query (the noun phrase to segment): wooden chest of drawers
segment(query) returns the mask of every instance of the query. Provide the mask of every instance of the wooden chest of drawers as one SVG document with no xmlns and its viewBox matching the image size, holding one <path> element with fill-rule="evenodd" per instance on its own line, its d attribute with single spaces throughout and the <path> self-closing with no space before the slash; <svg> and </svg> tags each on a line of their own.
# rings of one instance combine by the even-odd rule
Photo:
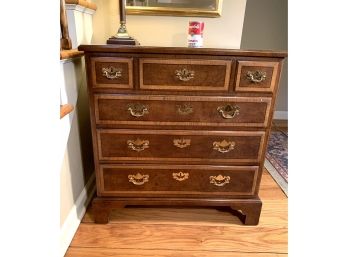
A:
<svg viewBox="0 0 348 257">
<path fill-rule="evenodd" d="M 156 47 L 97 45 L 83 45 L 78 48 L 85 52 L 96 175 L 97 197 L 92 201 L 96 223 L 107 223 L 109 214 L 112 209 L 134 205 L 227 206 L 238 212 L 245 224 L 252 225 L 258 224 L 262 203 L 258 197 L 258 193 L 277 89 L 283 60 L 287 54 L 283 52 Z"/>
</svg>

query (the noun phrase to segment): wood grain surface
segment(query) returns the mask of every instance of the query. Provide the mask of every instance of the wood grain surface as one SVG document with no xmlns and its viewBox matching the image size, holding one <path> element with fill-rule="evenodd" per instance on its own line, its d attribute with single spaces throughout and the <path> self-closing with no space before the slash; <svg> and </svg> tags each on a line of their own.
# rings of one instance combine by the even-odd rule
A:
<svg viewBox="0 0 348 257">
<path fill-rule="evenodd" d="M 97 53 L 97 52 L 112 53 L 125 53 L 123 52 L 132 53 L 144 53 L 167 54 L 182 54 L 199 55 L 232 56 L 260 57 L 266 57 L 283 58 L 288 56 L 286 51 L 255 50 L 226 49 L 216 48 L 199 48 L 177 47 L 165 47 L 143 46 L 131 46 L 133 47 L 118 45 L 80 45 L 78 50 Z"/>
<path fill-rule="evenodd" d="M 203 257 L 228 256 L 235 257 L 239 256 L 244 257 L 248 256 L 255 257 L 287 257 L 287 198 L 269 174 L 264 170 L 259 194 L 263 203 L 259 226 L 244 226 L 237 217 L 233 216 L 227 209 L 221 208 L 154 208 L 136 207 L 120 209 L 112 212 L 108 225 L 99 225 L 94 223 L 91 208 L 89 208 L 71 244 L 65 257 L 100 257 L 123 256 L 131 257 L 136 256 L 156 256 L 169 257 L 182 256 Z"/>
<path fill-rule="evenodd" d="M 69 36 L 68 24 L 66 12 L 65 7 L 65 0 L 60 0 L 60 26 L 61 30 L 60 47 L 61 50 L 68 50 L 72 48 L 72 44 L 71 40 Z"/>
<path fill-rule="evenodd" d="M 92 87 L 95 88 L 116 88 L 114 89 L 123 88 L 133 88 L 133 58 L 103 57 L 95 57 L 91 59 L 91 64 L 92 68 L 91 73 L 93 83 Z M 110 69 L 111 67 L 115 68 L 120 72 L 120 76 L 116 78 L 112 79 L 106 77 L 102 69 Z"/>
<path fill-rule="evenodd" d="M 256 186 L 255 181 L 259 167 L 257 166 L 217 166 L 219 167 L 209 166 L 195 168 L 191 166 L 184 168 L 186 166 L 168 166 L 168 169 L 165 165 L 153 166 L 135 166 L 125 167 L 121 165 L 101 165 L 102 175 L 102 193 L 108 193 L 113 196 L 129 196 L 132 194 L 139 195 L 140 192 L 143 197 L 147 195 L 155 197 L 162 197 L 165 195 L 176 195 L 180 197 L 181 195 L 212 197 L 240 195 L 253 195 Z M 129 175 L 133 174 L 133 176 L 138 173 L 141 174 L 146 174 L 147 178 L 146 182 L 140 178 L 139 181 L 143 184 L 135 184 L 130 182 Z M 224 184 L 214 184 L 211 177 L 215 177 L 220 175 L 225 178 L 228 177 L 228 183 Z M 173 179 L 173 173 L 181 171 L 187 174 L 187 179 L 180 181 Z"/>
<path fill-rule="evenodd" d="M 251 257 L 287 257 L 287 254 L 265 253 L 252 253 L 230 252 L 224 252 L 202 251 L 192 251 L 170 250 L 155 250 L 133 249 L 118 249 L 96 248 L 79 248 L 71 247 L 68 253 L 65 257 L 122 257 L 137 257 L 141 256 L 146 257 Z"/>
<path fill-rule="evenodd" d="M 82 6 L 90 9 L 95 10 L 97 9 L 97 5 L 95 3 L 84 0 L 65 0 L 65 3 L 68 4 L 74 4 Z"/>
<path fill-rule="evenodd" d="M 235 224 L 243 224 L 236 216 L 232 216 L 230 211 L 227 207 L 213 208 L 173 208 L 154 208 L 136 207 L 132 208 L 128 208 L 120 209 L 111 213 L 110 220 L 110 224 L 117 224 L 126 222 L 148 224 L 166 224 L 187 225 L 210 226 L 232 226 Z M 287 211 L 288 205 L 286 201 L 276 200 L 267 200 L 263 202 L 263 207 L 260 220 L 260 225 L 271 225 L 278 224 L 284 226 L 287 222 Z M 82 223 L 94 223 L 93 211 L 90 208 L 83 219 Z"/>
<path fill-rule="evenodd" d="M 162 163 L 166 161 L 182 162 L 186 163 L 193 162 L 217 163 L 221 165 L 225 163 L 257 162 L 261 160 L 260 156 L 264 143 L 264 131 L 212 131 L 178 130 L 128 130 L 106 129 L 97 129 L 97 133 L 99 156 L 99 161 L 158 161 Z M 173 144 L 173 140 L 184 137 L 191 139 L 193 143 L 185 150 L 179 151 Z M 139 151 L 132 150 L 128 145 L 127 141 L 137 141 L 138 139 L 149 143 L 149 146 L 143 150 Z M 233 150 L 227 150 L 217 147 L 221 151 L 214 149 L 215 141 L 217 145 L 223 142 L 228 142 L 235 145 Z"/>
<path fill-rule="evenodd" d="M 284 246 L 287 242 L 287 227 L 271 226 L 250 227 L 237 224 L 233 227 L 227 226 L 201 226 L 185 225 L 181 226 L 169 224 L 164 225 L 150 224 L 135 224 L 123 223 L 121 224 L 98 225 L 90 224 L 81 224 L 70 246 L 87 247 L 93 245 L 93 247 L 118 248 L 122 248 L 126 245 L 133 246 L 142 249 L 153 249 L 170 250 L 183 249 L 213 251 L 231 251 L 254 252 L 270 252 L 270 246 L 273 252 L 282 253 L 286 253 Z M 254 239 L 250 240 L 251 236 Z"/>
<path fill-rule="evenodd" d="M 83 51 L 79 51 L 76 49 L 71 49 L 69 50 L 61 50 L 60 53 L 60 60 L 73 58 L 80 57 L 84 55 L 84 52 Z"/>
<path fill-rule="evenodd" d="M 70 113 L 74 110 L 74 106 L 69 104 L 64 104 L 66 105 L 60 105 L 60 119 L 61 119 L 65 116 Z"/>
<path fill-rule="evenodd" d="M 174 59 L 170 60 L 166 59 L 158 59 L 151 58 L 147 59 L 139 59 L 140 71 L 139 70 L 140 78 L 140 88 L 144 89 L 165 90 L 175 90 L 192 91 L 217 90 L 226 91 L 228 90 L 231 67 L 231 61 L 219 60 L 201 60 L 179 59 Z M 193 76 L 186 80 L 182 80 L 181 76 L 176 76 L 177 72 L 184 71 L 193 72 Z"/>
<path fill-rule="evenodd" d="M 236 82 L 236 86 L 235 91 L 248 91 L 269 92 L 273 92 L 277 82 L 277 75 L 279 66 L 279 62 L 270 62 L 248 61 L 238 61 L 238 68 Z M 266 76 L 266 80 L 258 83 L 251 82 L 246 75 L 249 71 L 254 72 L 258 71 L 265 72 Z"/>
<path fill-rule="evenodd" d="M 180 96 L 166 96 L 126 95 L 96 94 L 94 98 L 96 122 L 100 124 L 129 125 L 137 125 L 144 129 L 144 125 L 163 125 L 200 126 L 227 127 L 231 126 L 266 127 L 270 111 L 271 98 L 267 97 L 220 97 Z M 231 118 L 227 119 L 222 116 L 222 111 L 217 110 L 221 107 L 225 109 L 227 105 L 238 108 L 238 114 Z M 135 105 L 142 106 L 142 109 L 146 108 L 146 112 L 139 112 L 141 116 L 136 117 L 130 114 L 130 107 Z M 190 112 L 187 112 L 186 108 L 189 108 Z"/>
</svg>

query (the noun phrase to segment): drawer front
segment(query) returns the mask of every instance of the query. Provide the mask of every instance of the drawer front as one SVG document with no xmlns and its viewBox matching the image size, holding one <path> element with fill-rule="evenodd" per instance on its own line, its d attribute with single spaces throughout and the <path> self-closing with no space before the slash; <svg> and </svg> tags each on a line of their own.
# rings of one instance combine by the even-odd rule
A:
<svg viewBox="0 0 348 257">
<path fill-rule="evenodd" d="M 163 90 L 190 91 L 228 91 L 231 73 L 231 61 L 223 60 L 209 60 L 169 59 L 150 59 L 144 58 L 139 60 L 140 68 L 140 89 Z"/>
<path fill-rule="evenodd" d="M 190 195 L 206 197 L 215 197 L 219 195 L 254 195 L 257 178 L 258 166 L 220 166 L 216 167 L 212 166 L 166 165 L 157 166 L 153 165 L 148 166 L 144 165 L 133 165 L 101 165 L 101 194 L 110 196 L 123 195 L 139 196 L 150 195 L 156 195 L 156 197 L 160 197 L 164 195 Z"/>
<path fill-rule="evenodd" d="M 126 89 L 129 88 L 133 88 L 133 58 L 103 57 L 96 57 L 91 59 L 92 83 L 94 88 L 122 88 Z"/>
<path fill-rule="evenodd" d="M 95 95 L 95 109 L 96 123 L 101 124 L 136 125 L 164 125 L 187 126 L 215 126 L 225 127 L 234 126 L 247 126 L 266 127 L 270 111 L 271 98 L 263 97 L 197 97 L 193 96 L 189 97 L 183 96 L 141 96 L 107 95 Z"/>
<path fill-rule="evenodd" d="M 255 61 L 238 61 L 236 83 L 235 91 L 241 91 L 246 92 L 244 91 L 255 92 L 273 92 L 276 84 L 277 77 L 279 65 L 279 62 Z"/>
<path fill-rule="evenodd" d="M 259 162 L 265 133 L 261 131 L 221 131 L 217 132 L 207 131 L 160 130 L 131 130 L 101 129 L 97 131 L 99 160 L 104 161 L 126 161 L 154 161 L 197 162 L 222 163 L 245 162 Z"/>
</svg>

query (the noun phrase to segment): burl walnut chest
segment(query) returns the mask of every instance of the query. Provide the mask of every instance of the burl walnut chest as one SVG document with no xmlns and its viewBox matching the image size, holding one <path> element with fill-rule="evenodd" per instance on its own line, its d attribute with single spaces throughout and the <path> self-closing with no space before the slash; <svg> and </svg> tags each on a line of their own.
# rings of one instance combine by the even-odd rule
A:
<svg viewBox="0 0 348 257">
<path fill-rule="evenodd" d="M 87 73 L 97 190 L 97 196 L 93 201 L 94 216 L 97 223 L 107 223 L 110 210 L 131 205 L 227 206 L 235 211 L 245 224 L 252 225 L 258 224 L 262 203 L 259 198 L 258 194 L 273 111 L 283 60 L 286 56 L 286 52 L 232 50 L 226 49 L 156 47 L 104 45 L 83 45 L 78 48 L 85 52 L 86 69 Z"/>
</svg>

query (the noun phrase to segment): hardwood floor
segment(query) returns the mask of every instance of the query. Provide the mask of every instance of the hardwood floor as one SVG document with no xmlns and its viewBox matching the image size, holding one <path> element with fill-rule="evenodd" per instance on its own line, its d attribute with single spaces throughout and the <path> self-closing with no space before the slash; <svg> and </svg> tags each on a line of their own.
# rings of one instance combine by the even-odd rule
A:
<svg viewBox="0 0 348 257">
<path fill-rule="evenodd" d="M 122 256 L 133 257 L 137 256 L 166 257 L 186 256 L 201 257 L 282 257 L 287 256 L 288 221 L 287 216 L 287 198 L 266 170 L 264 170 L 259 195 L 263 202 L 263 206 L 259 226 L 244 226 L 237 217 L 231 215 L 226 209 L 202 208 L 127 208 L 112 212 L 109 224 L 105 225 L 94 225 L 90 207 L 85 215 L 65 256 L 66 257 L 101 257 Z"/>
</svg>

